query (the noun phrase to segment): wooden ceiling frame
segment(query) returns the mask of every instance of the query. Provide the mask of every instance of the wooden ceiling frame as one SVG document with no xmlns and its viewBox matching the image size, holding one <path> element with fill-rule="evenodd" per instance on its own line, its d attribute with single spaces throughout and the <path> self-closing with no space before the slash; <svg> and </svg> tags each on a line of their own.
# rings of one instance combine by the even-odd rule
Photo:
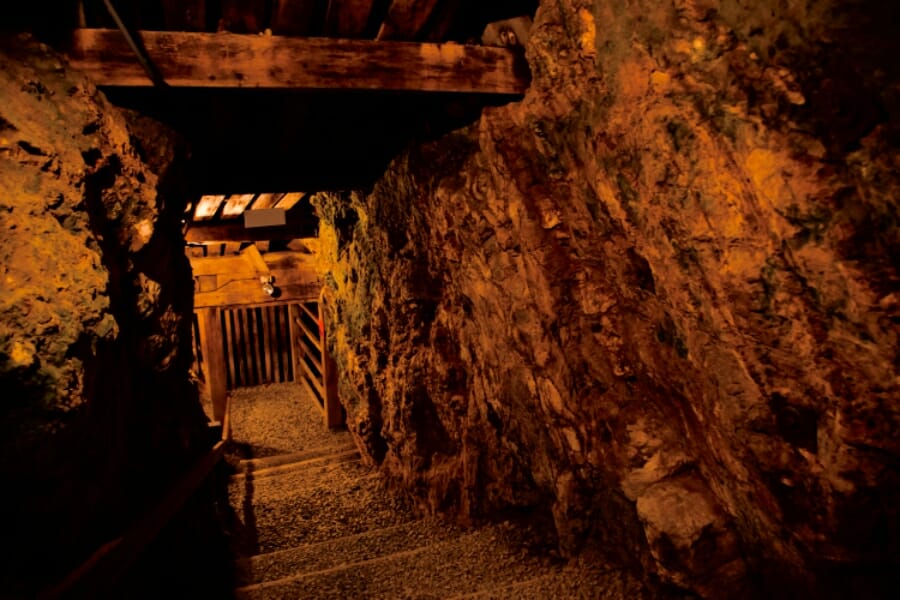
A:
<svg viewBox="0 0 900 600">
<path fill-rule="evenodd" d="M 228 196 L 203 196 L 198 202 L 194 218 L 189 222 L 185 235 L 185 242 L 207 244 L 285 240 L 315 237 L 318 227 L 318 219 L 309 201 L 309 194 L 298 192 L 282 194 L 248 194 Z M 241 217 L 244 211 L 254 209 L 261 199 L 264 205 L 260 208 L 283 208 L 286 212 L 286 221 L 285 225 L 246 228 Z M 212 210 L 222 215 L 219 219 L 206 216 Z M 229 202 L 233 203 L 229 212 L 225 210 Z"/>
<path fill-rule="evenodd" d="M 526 90 L 530 79 L 526 62 L 520 49 L 468 45 L 320 38 L 301 38 L 244 34 L 141 31 L 140 37 L 147 54 L 167 85 L 175 87 L 361 90 L 376 90 L 520 95 Z M 121 32 L 107 29 L 76 29 L 68 55 L 73 66 L 83 71 L 101 86 L 144 87 L 153 85 Z"/>
</svg>

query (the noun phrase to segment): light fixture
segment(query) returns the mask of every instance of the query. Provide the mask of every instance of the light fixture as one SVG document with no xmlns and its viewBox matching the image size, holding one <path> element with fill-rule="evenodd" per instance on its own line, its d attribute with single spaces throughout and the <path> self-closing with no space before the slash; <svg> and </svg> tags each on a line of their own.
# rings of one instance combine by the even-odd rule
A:
<svg viewBox="0 0 900 600">
<path fill-rule="evenodd" d="M 276 289 L 273 283 L 274 277 L 270 275 L 268 276 L 260 276 L 260 282 L 262 286 L 263 291 L 269 296 L 275 296 Z"/>
</svg>

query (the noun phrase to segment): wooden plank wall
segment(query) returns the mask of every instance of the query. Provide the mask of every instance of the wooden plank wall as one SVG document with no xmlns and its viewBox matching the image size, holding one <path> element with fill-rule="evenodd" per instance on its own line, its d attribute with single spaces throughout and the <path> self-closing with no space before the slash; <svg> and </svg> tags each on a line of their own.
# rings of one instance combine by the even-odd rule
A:
<svg viewBox="0 0 900 600">
<path fill-rule="evenodd" d="M 291 334 L 290 315 L 294 304 L 277 304 L 274 305 L 226 308 L 220 311 L 220 324 L 226 367 L 226 384 L 228 389 L 272 383 L 296 381 Z"/>
<path fill-rule="evenodd" d="M 214 419 L 224 423 L 227 419 L 227 390 L 270 383 L 301 382 L 322 411 L 326 426 L 331 428 L 343 426 L 345 416 L 337 394 L 337 372 L 335 362 L 327 348 L 324 323 L 327 318 L 324 304 L 312 299 L 274 304 L 203 308 L 197 311 L 194 325 L 195 343 L 195 365 L 204 375 Z"/>
</svg>

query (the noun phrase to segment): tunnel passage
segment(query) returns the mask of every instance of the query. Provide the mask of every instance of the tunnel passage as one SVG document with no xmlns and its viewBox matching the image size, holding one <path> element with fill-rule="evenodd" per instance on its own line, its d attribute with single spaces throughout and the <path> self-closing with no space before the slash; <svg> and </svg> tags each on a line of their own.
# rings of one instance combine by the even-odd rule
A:
<svg viewBox="0 0 900 600">
<path fill-rule="evenodd" d="M 701 597 L 894 597 L 898 562 L 897 263 L 897 3 L 835 0 L 683 2 L 542 1 L 525 47 L 532 78 L 512 104 L 501 94 L 488 110 L 469 112 L 464 97 L 408 89 L 426 80 L 405 69 L 395 79 L 406 91 L 348 91 L 367 76 L 341 77 L 339 91 L 210 89 L 211 83 L 241 86 L 335 75 L 312 68 L 253 71 L 237 56 L 210 64 L 208 52 L 234 40 L 245 49 L 346 52 L 358 43 L 275 41 L 238 18 L 240 32 L 213 34 L 218 22 L 145 38 L 148 50 L 178 48 L 198 60 L 178 62 L 173 84 L 198 83 L 196 65 L 205 65 L 205 90 L 153 89 L 134 61 L 118 72 L 97 56 L 132 57 L 115 31 L 78 32 L 78 53 L 69 57 L 121 103 L 190 131 L 196 148 L 194 195 L 329 189 L 318 204 L 324 268 L 341 399 L 352 439 L 422 511 L 442 512 L 465 522 L 512 509 L 540 520 L 558 554 L 625 566 L 641 577 Z M 4 248 L 19 260 L 9 260 L 18 292 L 5 292 L 19 318 L 0 339 L 16 391 L 78 398 L 80 381 L 108 400 L 94 405 L 110 448 L 175 448 L 201 434 L 189 426 L 172 436 L 159 403 L 115 402 L 121 384 L 139 399 L 155 365 L 189 366 L 190 354 L 140 344 L 190 329 L 186 290 L 159 277 L 172 216 L 132 219 L 130 196 L 155 204 L 145 193 L 122 194 L 122 179 L 155 185 L 126 150 L 134 145 L 91 85 L 68 76 L 66 62 L 7 53 L 5 96 L 30 99 L 27 111 L 0 104 L 4 178 L 15 191 Z M 34 245 L 8 243 L 37 229 L 67 232 L 86 248 L 70 266 Z M 408 39 L 431 66 L 453 62 L 497 57 L 496 50 L 430 46 L 426 32 Z M 376 47 L 397 49 L 378 35 L 393 6 L 450 7 L 453 2 L 380 2 L 379 23 L 365 34 Z M 85 503 L 126 480 L 110 467 L 90 484 L 50 488 L 84 490 Z M 20 275 L 31 262 L 83 277 L 76 287 Z M 155 293 L 177 299 L 177 318 L 147 319 Z M 59 296 L 70 319 L 45 320 L 45 299 Z M 106 311 L 103 290 L 108 277 L 127 285 Z M 37 127 L 29 118 L 74 98 L 59 115 Z M 130 254 L 156 226 L 161 233 L 136 262 Z M 113 90 L 114 77 L 143 78 L 138 90 Z M 34 185 L 58 180 L 67 184 L 33 197 Z M 271 491 L 304 489 L 260 476 Z M 54 139 L 80 140 L 73 152 L 60 153 Z M 71 289 L 85 293 L 79 310 L 70 310 Z M 95 353 L 117 362 L 93 371 Z M 15 472 L 60 473 L 31 468 L 31 457 Z M 75 534 L 63 546 L 84 555 Z M 116 426 L 131 418 L 142 425 L 131 430 Z M 41 535 L 64 529 L 44 522 Z M 512 67 L 506 83 L 524 81 Z M 140 160 L 155 160 L 150 143 Z"/>
<path fill-rule="evenodd" d="M 222 425 L 227 438 L 232 405 L 226 400 L 229 391 L 240 387 L 289 382 L 300 384 L 322 411 L 326 428 L 343 425 L 343 410 L 337 397 L 335 369 L 326 338 L 327 312 L 321 301 L 323 278 L 316 268 L 317 222 L 308 193 L 265 193 L 261 194 L 203 195 L 185 213 L 185 236 L 194 279 L 194 330 L 195 366 L 203 383 L 203 395 L 209 416 Z"/>
<path fill-rule="evenodd" d="M 323 340 L 305 333 L 319 329 L 319 296 L 310 292 L 274 308 L 243 304 L 224 310 L 202 306 L 191 326 L 191 293 L 211 280 L 192 281 L 183 250 L 182 207 L 206 194 L 244 195 L 260 190 L 311 190 L 370 186 L 392 157 L 413 138 L 433 137 L 457 123 L 472 122 L 484 105 L 501 104 L 520 96 L 525 78 L 510 67 L 523 64 L 522 53 L 478 46 L 462 53 L 499 78 L 459 90 L 441 87 L 473 75 L 456 76 L 435 41 L 476 41 L 488 20 L 520 15 L 514 3 L 423 3 L 412 12 L 405 2 L 318 2 L 310 14 L 293 2 L 63 2 L 53 18 L 28 6 L 0 21 L 2 45 L 0 132 L 4 274 L 0 359 L 3 404 L 3 473 L 16 491 L 4 499 L 19 518 L 4 549 L 3 589 L 11 594 L 32 595 L 42 588 L 100 585 L 102 572 L 120 572 L 142 546 L 130 536 L 136 526 L 141 538 L 156 529 L 165 491 L 200 486 L 198 475 L 217 455 L 189 374 L 192 336 L 199 366 L 214 353 L 202 352 L 204 332 L 217 331 L 227 366 L 218 388 L 265 380 L 292 379 L 318 364 L 321 377 L 307 378 L 323 409 L 331 404 Z M 220 49 L 223 40 L 247 47 L 268 44 L 269 51 L 324 48 L 338 53 L 356 77 L 327 72 L 312 92 L 267 68 L 263 76 L 279 82 L 279 90 L 243 89 L 252 75 L 217 59 L 208 67 L 225 67 L 227 74 L 182 87 L 175 77 L 159 91 L 142 82 L 130 89 L 106 78 L 124 71 L 103 60 L 139 64 L 124 35 L 137 32 L 146 50 L 159 38 Z M 444 65 L 438 88 L 420 89 L 417 69 L 394 69 L 404 87 L 358 89 L 367 72 L 352 63 L 374 49 L 382 76 L 393 60 L 425 55 L 431 67 Z M 271 322 L 274 334 L 247 346 L 253 321 L 260 332 Z M 306 335 L 305 354 L 289 342 L 292 329 Z M 262 19 L 252 27 L 239 17 L 264 6 Z M 191 69 L 190 52 L 178 53 L 175 67 Z M 21 32 L 28 31 L 66 55 L 58 55 Z M 121 9 L 122 31 L 106 6 Z M 174 548 L 190 548 L 189 540 L 168 538 Z M 280 65 L 303 75 L 290 57 Z M 322 41 L 310 41 L 299 33 L 316 33 Z M 197 524 L 179 519 L 186 532 Z M 392 23 L 375 39 L 390 14 Z M 153 61 L 166 70 L 163 55 Z"/>
</svg>

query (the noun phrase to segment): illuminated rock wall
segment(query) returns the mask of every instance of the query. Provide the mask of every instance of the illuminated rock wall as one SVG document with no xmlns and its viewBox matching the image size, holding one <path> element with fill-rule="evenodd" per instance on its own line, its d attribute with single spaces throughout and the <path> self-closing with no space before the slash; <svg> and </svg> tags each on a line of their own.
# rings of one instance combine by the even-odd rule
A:
<svg viewBox="0 0 900 600">
<path fill-rule="evenodd" d="M 34 592 L 29 586 L 48 585 L 116 533 L 158 495 L 161 484 L 196 451 L 204 425 L 196 394 L 189 383 L 191 278 L 179 230 L 180 206 L 157 192 L 158 178 L 144 163 L 122 115 L 85 79 L 68 71 L 61 58 L 23 37 L 3 40 L 0 50 L 0 323 L 0 473 L 3 481 L 4 537 L 0 586 L 12 596 Z M 157 133 L 154 148 L 144 148 L 149 162 L 164 172 L 167 138 Z"/>
<path fill-rule="evenodd" d="M 506 507 L 546 507 L 552 514 L 562 550 L 601 552 L 708 598 L 767 597 L 815 592 L 819 597 L 876 594 L 887 585 L 884 575 L 898 559 L 898 462 L 900 458 L 898 360 L 898 97 L 896 11 L 889 3 L 807 2 L 603 1 L 542 2 L 527 52 L 535 81 L 522 102 L 487 111 L 477 125 L 415 148 L 397 160 L 370 194 L 319 195 L 334 347 L 351 429 L 385 471 L 419 498 L 422 508 L 471 518 Z"/>
</svg>

